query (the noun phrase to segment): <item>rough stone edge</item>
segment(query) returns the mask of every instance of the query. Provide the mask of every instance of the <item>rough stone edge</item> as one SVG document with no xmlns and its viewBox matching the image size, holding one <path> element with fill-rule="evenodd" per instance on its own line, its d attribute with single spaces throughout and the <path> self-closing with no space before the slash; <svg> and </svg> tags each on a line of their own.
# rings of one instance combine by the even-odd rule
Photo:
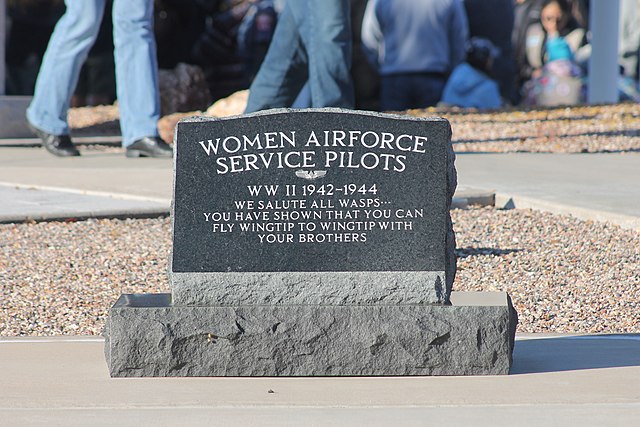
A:
<svg viewBox="0 0 640 427">
<path fill-rule="evenodd" d="M 367 272 L 240 272 L 220 273 L 216 272 L 198 273 L 170 273 L 170 279 L 174 304 L 179 306 L 272 304 L 276 305 L 297 304 L 305 305 L 321 304 L 340 305 L 344 304 L 363 305 L 388 304 L 448 304 L 448 295 L 443 288 L 445 272 L 429 271 L 385 272 Z"/>
<path fill-rule="evenodd" d="M 260 306 L 216 307 L 132 307 L 117 303 L 110 311 L 105 330 L 105 355 L 110 374 L 115 377 L 175 376 L 360 376 L 471 375 L 507 375 L 512 364 L 517 315 L 508 295 L 500 292 L 505 298 L 502 304 L 445 306 L 439 305 L 379 306 Z M 296 319 L 299 325 L 283 323 L 278 319 Z M 424 319 L 431 321 L 427 324 L 421 323 Z M 451 319 L 459 319 L 457 326 Z"/>
<path fill-rule="evenodd" d="M 452 143 L 452 131 L 450 123 L 447 121 L 447 177 L 447 199 L 446 214 L 447 228 L 445 248 L 445 264 L 447 269 L 446 274 L 446 302 L 449 303 L 449 298 L 453 289 L 453 285 L 457 269 L 457 257 L 455 251 L 456 245 L 455 232 L 453 228 L 453 224 L 450 212 L 452 206 L 453 200 L 457 186 L 457 171 L 455 165 L 456 158 Z"/>
<path fill-rule="evenodd" d="M 325 108 L 306 108 L 302 109 L 284 108 L 277 108 L 245 114 L 222 117 L 199 115 L 188 116 L 183 118 L 178 121 L 177 126 L 181 123 L 196 123 L 232 120 L 241 118 L 260 117 L 285 113 L 294 113 L 298 114 L 305 113 L 325 113 L 354 114 L 363 116 L 389 118 L 415 122 L 418 121 L 432 122 L 437 121 L 449 121 L 441 116 L 431 116 L 427 117 L 419 116 L 412 116 L 404 114 L 400 114 L 377 112 L 361 110 L 352 110 L 339 108 L 327 107 Z"/>
</svg>

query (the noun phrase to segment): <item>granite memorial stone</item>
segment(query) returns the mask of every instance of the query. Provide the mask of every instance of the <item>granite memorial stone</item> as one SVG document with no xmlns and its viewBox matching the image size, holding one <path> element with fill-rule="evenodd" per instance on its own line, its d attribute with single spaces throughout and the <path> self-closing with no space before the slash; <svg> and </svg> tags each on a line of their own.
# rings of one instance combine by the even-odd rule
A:
<svg viewBox="0 0 640 427">
<path fill-rule="evenodd" d="M 173 293 L 173 303 L 177 305 L 290 303 L 295 304 L 369 304 L 381 301 L 405 303 L 448 303 L 455 271 L 455 244 L 448 212 L 456 181 L 449 123 L 442 119 L 415 119 L 335 111 L 280 111 L 227 120 L 182 122 L 178 126 L 178 145 L 175 164 L 174 243 L 170 273 Z"/>
<path fill-rule="evenodd" d="M 123 295 L 110 311 L 105 350 L 111 376 L 306 375 L 434 375 L 507 374 L 511 363 L 516 316 L 507 294 L 451 293 L 456 268 L 454 235 L 449 210 L 456 183 L 450 126 L 446 120 L 327 109 L 314 110 L 275 110 L 227 119 L 191 118 L 178 123 L 175 142 L 173 221 L 173 249 L 170 260 L 171 295 Z"/>
</svg>

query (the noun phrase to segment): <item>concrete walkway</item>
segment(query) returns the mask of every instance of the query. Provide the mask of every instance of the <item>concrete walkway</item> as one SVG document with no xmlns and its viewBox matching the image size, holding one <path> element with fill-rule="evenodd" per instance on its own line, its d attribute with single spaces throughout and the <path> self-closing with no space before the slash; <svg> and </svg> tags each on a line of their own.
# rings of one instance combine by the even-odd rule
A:
<svg viewBox="0 0 640 427">
<path fill-rule="evenodd" d="M 84 156 L 73 158 L 56 158 L 40 148 L 5 146 L 0 145 L 0 202 L 0 223 L 30 219 L 55 219 L 67 217 L 142 215 L 168 213 L 172 194 L 172 161 L 165 159 L 128 159 L 121 153 L 85 152 Z M 456 162 L 459 184 L 457 198 L 486 203 L 495 199 L 496 205 L 502 207 L 531 208 L 572 215 L 580 218 L 612 222 L 626 228 L 640 229 L 640 153 L 584 154 L 465 154 L 458 154 Z"/>
<path fill-rule="evenodd" d="M 435 425 L 460 426 L 640 426 L 640 335 L 613 335 L 609 336 L 522 336 L 516 342 L 512 374 L 508 376 L 465 377 L 225 378 L 160 378 L 112 379 L 108 377 L 101 338 L 38 338 L 0 339 L 0 425 L 131 426 L 145 425 L 296 426 L 316 425 L 329 426 L 418 426 Z"/>
<path fill-rule="evenodd" d="M 609 221 L 627 228 L 634 228 L 640 230 L 640 152 L 627 153 L 577 154 L 458 154 L 456 161 L 460 185 L 476 187 L 496 192 L 496 205 L 502 207 L 531 208 L 563 214 L 570 214 L 579 218 L 603 221 Z"/>
<path fill-rule="evenodd" d="M 77 218 L 91 217 L 148 216 L 168 213 L 172 195 L 172 161 L 168 159 L 126 158 L 123 153 L 85 152 L 83 156 L 72 158 L 57 158 L 38 147 L 14 147 L 0 146 L 0 222 L 10 222 L 27 220 Z"/>
</svg>

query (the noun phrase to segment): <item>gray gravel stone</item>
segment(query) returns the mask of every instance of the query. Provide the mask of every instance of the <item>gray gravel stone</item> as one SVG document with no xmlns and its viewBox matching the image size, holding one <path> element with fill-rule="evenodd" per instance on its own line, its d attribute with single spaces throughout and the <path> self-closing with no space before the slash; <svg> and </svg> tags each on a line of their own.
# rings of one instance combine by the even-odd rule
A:
<svg viewBox="0 0 640 427">
<path fill-rule="evenodd" d="M 452 211 L 457 241 L 458 265 L 454 291 L 507 291 L 519 313 L 519 333 L 640 333 L 640 233 L 635 230 L 626 230 L 614 225 L 529 210 L 472 209 Z M 171 292 L 166 273 L 171 243 L 170 218 L 126 220 L 93 220 L 74 222 L 53 222 L 0 225 L 0 336 L 99 335 L 110 308 L 121 294 Z"/>
</svg>

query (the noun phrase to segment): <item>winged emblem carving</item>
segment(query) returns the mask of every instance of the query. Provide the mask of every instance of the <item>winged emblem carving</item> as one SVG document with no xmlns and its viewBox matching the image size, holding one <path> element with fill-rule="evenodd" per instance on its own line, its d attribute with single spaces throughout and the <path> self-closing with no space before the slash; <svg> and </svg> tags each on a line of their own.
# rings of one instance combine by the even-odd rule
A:
<svg viewBox="0 0 640 427">
<path fill-rule="evenodd" d="M 308 180 L 314 180 L 322 178 L 327 174 L 327 171 L 315 170 L 310 171 L 306 170 L 297 170 L 295 173 L 297 177 L 302 178 Z"/>
</svg>

